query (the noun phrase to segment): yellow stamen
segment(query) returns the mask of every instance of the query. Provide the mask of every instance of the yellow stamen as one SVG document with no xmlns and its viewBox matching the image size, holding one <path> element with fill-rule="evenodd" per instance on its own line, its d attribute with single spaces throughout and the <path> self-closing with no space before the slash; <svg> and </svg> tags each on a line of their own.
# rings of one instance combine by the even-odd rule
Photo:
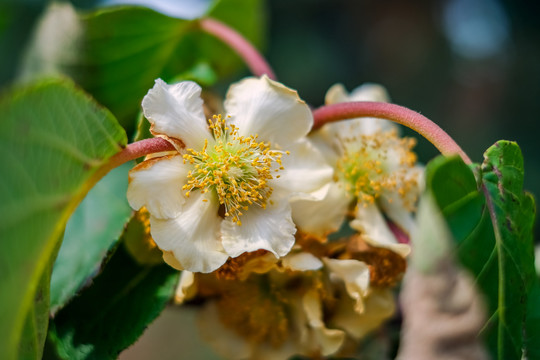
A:
<svg viewBox="0 0 540 360">
<path fill-rule="evenodd" d="M 214 191 L 217 195 L 220 204 L 225 206 L 225 217 L 232 217 L 232 221 L 241 225 L 239 218 L 242 214 L 241 210 L 246 210 L 249 205 L 256 204 L 264 209 L 273 189 L 268 184 L 268 180 L 273 179 L 272 170 L 277 171 L 283 170 L 282 161 L 283 154 L 288 152 L 270 149 L 271 144 L 257 141 L 258 135 L 242 136 L 238 134 L 238 129 L 234 124 L 230 124 L 218 114 L 208 121 L 214 139 L 210 144 L 207 138 L 202 150 L 187 149 L 187 154 L 183 155 L 184 162 L 194 165 L 194 169 L 187 174 L 188 182 L 182 187 L 186 191 L 186 196 L 195 189 L 200 189 L 202 193 Z"/>
<path fill-rule="evenodd" d="M 417 187 L 416 180 L 408 176 L 410 170 L 416 162 L 416 154 L 410 150 L 416 145 L 415 139 L 409 138 L 400 139 L 395 130 L 386 132 L 377 132 L 371 135 L 362 135 L 358 138 L 342 138 L 343 150 L 344 154 L 337 164 L 339 175 L 344 182 L 346 190 L 358 200 L 358 205 L 366 206 L 374 203 L 383 192 L 389 191 L 396 192 L 403 200 L 406 206 L 413 209 L 416 196 L 411 199 L 407 195 Z M 389 151 L 393 151 L 391 156 L 399 156 L 399 159 L 389 159 Z M 389 162 L 396 162 L 395 166 L 388 165 Z"/>
</svg>

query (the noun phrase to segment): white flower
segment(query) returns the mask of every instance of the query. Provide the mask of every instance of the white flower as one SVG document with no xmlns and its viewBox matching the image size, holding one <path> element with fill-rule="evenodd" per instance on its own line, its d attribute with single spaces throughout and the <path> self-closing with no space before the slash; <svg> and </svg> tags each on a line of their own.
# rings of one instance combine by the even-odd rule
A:
<svg viewBox="0 0 540 360">
<path fill-rule="evenodd" d="M 309 108 L 298 96 L 296 92 L 264 76 L 260 78 L 248 78 L 230 87 L 224 105 L 227 116 L 216 115 L 207 121 L 204 114 L 200 86 L 190 81 L 169 85 L 159 79 L 143 100 L 142 105 L 145 117 L 150 121 L 152 133 L 171 142 L 178 151 L 148 159 L 131 170 L 127 197 L 134 210 L 145 206 L 150 214 L 151 231 L 153 239 L 164 252 L 164 258 L 171 266 L 195 272 L 210 272 L 220 267 L 230 257 L 235 257 L 243 253 L 264 249 L 279 257 L 286 255 L 292 247 L 296 230 L 291 218 L 290 200 L 325 196 L 325 185 L 330 181 L 333 171 L 305 138 L 312 126 L 313 120 Z"/>
<path fill-rule="evenodd" d="M 302 355 L 315 358 L 334 355 L 347 356 L 353 348 L 343 349 L 345 344 L 357 341 L 379 326 L 394 313 L 395 305 L 393 294 L 388 288 L 370 284 L 370 266 L 361 261 L 353 259 L 318 258 L 312 254 L 296 249 L 278 261 L 252 253 L 228 261 L 228 273 L 196 274 L 187 271 L 183 271 L 175 298 L 178 305 L 195 298 L 197 304 L 202 304 L 198 311 L 198 322 L 202 337 L 220 354 L 228 359 L 261 359 L 284 360 L 294 355 Z"/>
<path fill-rule="evenodd" d="M 293 204 L 293 218 L 298 227 L 304 231 L 319 236 L 324 236 L 337 230 L 345 219 L 347 214 L 353 209 L 355 218 L 350 225 L 361 233 L 365 241 L 375 246 L 387 247 L 404 256 L 410 251 L 410 246 L 397 242 L 384 217 L 386 216 L 409 235 L 414 225 L 411 214 L 422 185 L 422 168 L 416 165 L 416 156 L 411 150 L 415 143 L 414 139 L 398 137 L 398 127 L 391 121 L 373 118 L 358 118 L 327 124 L 312 134 L 310 138 L 336 172 L 334 179 L 326 196 L 322 201 L 314 202 L 307 200 L 298 201 Z M 386 92 L 381 86 L 368 84 L 358 88 L 348 95 L 342 85 L 334 85 L 325 96 L 327 104 L 352 101 L 389 101 Z"/>
</svg>

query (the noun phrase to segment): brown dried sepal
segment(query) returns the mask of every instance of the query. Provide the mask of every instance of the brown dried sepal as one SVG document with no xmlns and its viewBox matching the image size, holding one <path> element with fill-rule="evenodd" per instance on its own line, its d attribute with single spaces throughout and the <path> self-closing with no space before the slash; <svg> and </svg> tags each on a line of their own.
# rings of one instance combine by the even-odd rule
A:
<svg viewBox="0 0 540 360">
<path fill-rule="evenodd" d="M 407 267 L 407 262 L 402 256 L 389 249 L 381 247 L 375 247 L 368 244 L 363 240 L 360 235 L 353 235 L 350 239 L 347 245 L 347 251 L 340 257 L 355 259 L 363 262 L 368 265 L 370 272 L 370 285 L 378 287 L 393 287 L 402 279 Z"/>
</svg>

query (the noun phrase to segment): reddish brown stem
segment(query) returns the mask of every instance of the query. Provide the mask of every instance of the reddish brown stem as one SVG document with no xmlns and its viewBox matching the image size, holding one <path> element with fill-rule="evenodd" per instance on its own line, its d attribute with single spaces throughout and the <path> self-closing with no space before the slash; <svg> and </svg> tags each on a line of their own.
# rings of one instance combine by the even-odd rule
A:
<svg viewBox="0 0 540 360">
<path fill-rule="evenodd" d="M 207 18 L 199 20 L 200 28 L 209 34 L 219 39 L 236 51 L 238 55 L 242 58 L 253 74 L 257 76 L 261 76 L 265 74 L 271 79 L 276 80 L 276 76 L 269 65 L 264 58 L 251 43 L 244 38 L 241 34 L 229 27 L 223 23 L 211 18 Z"/>
<path fill-rule="evenodd" d="M 110 159 L 110 163 L 117 163 L 119 165 L 146 155 L 158 152 L 167 151 L 171 151 L 175 150 L 174 146 L 168 141 L 164 139 L 159 137 L 152 138 L 146 139 L 129 144 L 125 149 L 115 155 Z"/>
<path fill-rule="evenodd" d="M 336 121 L 360 117 L 372 117 L 390 120 L 408 127 L 419 133 L 429 141 L 444 155 L 459 154 L 465 163 L 471 164 L 471 160 L 467 155 L 447 133 L 436 124 L 424 116 L 407 108 L 393 104 L 377 102 L 346 102 L 324 106 L 317 109 L 313 112 L 314 120 L 314 129 L 318 128 L 326 123 Z"/>
<path fill-rule="evenodd" d="M 168 141 L 159 137 L 146 139 L 129 144 L 121 151 L 113 156 L 98 170 L 94 176 L 97 181 L 111 170 L 127 162 L 149 154 L 165 151 L 170 151 L 175 150 L 174 146 Z"/>
</svg>

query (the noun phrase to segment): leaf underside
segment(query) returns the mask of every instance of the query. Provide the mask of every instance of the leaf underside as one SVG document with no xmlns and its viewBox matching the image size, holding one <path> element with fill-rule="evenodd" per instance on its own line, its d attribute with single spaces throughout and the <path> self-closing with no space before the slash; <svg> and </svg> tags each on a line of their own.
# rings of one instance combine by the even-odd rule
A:
<svg viewBox="0 0 540 360">
<path fill-rule="evenodd" d="M 35 351 L 28 349 L 28 344 L 40 344 L 48 323 L 48 282 L 42 280 L 47 278 L 59 245 L 67 219 L 93 183 L 92 177 L 98 168 L 111 156 L 120 150 L 126 143 L 126 134 L 110 113 L 102 108 L 67 80 L 46 80 L 34 85 L 7 93 L 0 101 L 0 107 L 2 131 L 0 135 L 0 151 L 3 156 L 3 174 L 0 181 L 0 218 L 0 272 L 3 278 L 0 284 L 0 344 L 5 359 L 15 359 L 19 352 L 29 358 L 40 358 L 41 346 L 33 346 Z M 30 326 L 28 322 L 31 317 L 34 323 Z M 24 330 L 25 338 L 20 338 Z M 28 333 L 29 326 L 34 329 Z M 43 297 L 47 298 L 44 306 Z"/>
</svg>

